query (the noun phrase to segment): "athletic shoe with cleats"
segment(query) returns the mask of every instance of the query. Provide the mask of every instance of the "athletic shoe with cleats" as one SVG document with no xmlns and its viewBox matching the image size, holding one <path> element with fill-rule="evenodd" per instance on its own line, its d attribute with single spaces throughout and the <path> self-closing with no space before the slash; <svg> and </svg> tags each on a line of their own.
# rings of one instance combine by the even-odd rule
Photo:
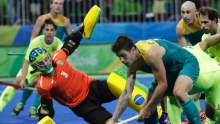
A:
<svg viewBox="0 0 220 124">
<path fill-rule="evenodd" d="M 201 110 L 200 113 L 200 117 L 203 124 L 207 124 L 206 120 L 206 116 L 204 112 Z"/>
<path fill-rule="evenodd" d="M 162 114 L 159 120 L 158 120 L 160 124 L 171 124 L 170 120 L 168 116 L 168 113 L 164 112 L 162 112 Z"/>
<path fill-rule="evenodd" d="M 201 110 L 200 112 L 200 116 L 202 123 L 203 124 L 208 124 L 206 121 L 206 117 L 205 113 Z M 189 119 L 184 119 L 183 121 L 182 119 L 182 124 L 190 124 L 188 120 Z"/>
<path fill-rule="evenodd" d="M 31 107 L 29 113 L 29 117 L 34 119 L 38 119 L 38 115 L 36 107 Z"/>
<path fill-rule="evenodd" d="M 20 112 L 21 111 L 25 108 L 24 107 L 23 103 L 19 102 L 13 110 L 12 109 L 11 115 L 18 116 Z"/>
</svg>

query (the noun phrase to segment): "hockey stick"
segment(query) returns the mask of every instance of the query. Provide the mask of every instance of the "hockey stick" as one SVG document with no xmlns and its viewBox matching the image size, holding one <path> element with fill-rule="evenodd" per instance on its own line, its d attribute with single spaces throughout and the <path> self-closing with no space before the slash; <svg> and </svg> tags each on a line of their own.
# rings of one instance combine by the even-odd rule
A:
<svg viewBox="0 0 220 124">
<path fill-rule="evenodd" d="M 6 54 L 11 55 L 24 56 L 25 56 L 25 53 L 19 53 L 9 52 Z"/>
<path fill-rule="evenodd" d="M 124 124 L 134 120 L 138 119 L 138 115 L 136 115 L 132 117 L 122 121 L 116 124 Z"/>
<path fill-rule="evenodd" d="M 37 91 L 36 88 L 29 87 L 21 88 L 21 86 L 16 84 L 5 82 L 0 81 L 0 85 L 11 86 L 15 88 L 15 89 L 28 90 Z"/>
</svg>

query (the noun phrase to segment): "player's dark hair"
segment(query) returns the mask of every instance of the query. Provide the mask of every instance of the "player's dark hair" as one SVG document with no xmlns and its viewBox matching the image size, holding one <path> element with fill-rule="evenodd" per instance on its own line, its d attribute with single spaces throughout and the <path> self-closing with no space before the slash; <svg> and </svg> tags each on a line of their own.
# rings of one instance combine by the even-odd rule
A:
<svg viewBox="0 0 220 124">
<path fill-rule="evenodd" d="M 43 30 L 45 26 L 48 25 L 53 25 L 54 29 L 57 30 L 57 25 L 49 18 L 50 19 L 46 19 L 42 27 Z"/>
<path fill-rule="evenodd" d="M 116 42 L 112 45 L 112 51 L 117 54 L 120 50 L 125 50 L 129 51 L 133 48 L 131 47 L 135 47 L 135 46 L 131 38 L 125 35 L 121 35 L 117 38 Z"/>
<path fill-rule="evenodd" d="M 216 20 L 218 23 L 218 13 L 216 9 L 209 7 L 201 7 L 199 10 L 199 15 L 208 15 L 208 18 L 213 21 Z"/>
</svg>

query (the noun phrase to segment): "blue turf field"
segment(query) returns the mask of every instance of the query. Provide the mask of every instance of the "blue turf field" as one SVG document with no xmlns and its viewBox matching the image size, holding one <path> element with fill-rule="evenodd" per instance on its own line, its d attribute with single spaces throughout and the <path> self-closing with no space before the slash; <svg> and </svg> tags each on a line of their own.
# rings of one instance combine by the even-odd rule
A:
<svg viewBox="0 0 220 124">
<path fill-rule="evenodd" d="M 0 124 L 36 124 L 37 122 L 37 120 L 30 119 L 29 116 L 29 109 L 32 104 L 33 104 L 35 96 L 35 93 L 33 93 L 27 102 L 27 103 L 23 111 L 16 117 L 11 115 L 10 113 L 13 108 L 20 99 L 21 97 L 21 90 L 18 90 L 14 98 L 5 108 L 0 114 Z M 72 112 L 70 109 L 59 104 L 55 101 L 54 102 L 55 114 L 54 121 L 58 124 L 86 124 L 86 122 L 82 119 L 78 117 L 74 114 Z M 137 114 L 135 111 L 129 108 L 128 107 L 121 117 L 121 119 L 126 119 L 133 116 Z M 113 101 L 113 102 L 105 104 L 104 105 L 106 109 L 113 113 L 116 105 L 117 103 L 117 101 Z M 138 78 L 139 81 L 143 83 L 147 86 L 149 86 L 150 82 L 153 79 L 151 78 Z M 5 87 L 0 85 L 0 94 L 1 94 Z M 134 121 L 130 123 L 128 124 L 139 124 L 138 122 Z M 201 106 L 204 106 L 203 100 Z"/>
</svg>

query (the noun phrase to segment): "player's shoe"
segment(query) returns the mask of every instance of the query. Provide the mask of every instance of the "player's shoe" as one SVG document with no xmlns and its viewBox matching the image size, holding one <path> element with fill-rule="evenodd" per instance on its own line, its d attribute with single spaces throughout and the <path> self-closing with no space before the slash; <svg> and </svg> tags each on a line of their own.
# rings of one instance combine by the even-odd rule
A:
<svg viewBox="0 0 220 124">
<path fill-rule="evenodd" d="M 83 22 L 84 28 L 84 30 L 83 35 L 85 39 L 90 39 L 92 33 L 95 26 L 99 19 L 101 10 L 97 5 L 94 5 L 89 11 L 86 15 Z"/>
<path fill-rule="evenodd" d="M 206 120 L 206 116 L 204 112 L 201 110 L 200 113 L 200 117 L 203 124 L 207 124 Z"/>
<path fill-rule="evenodd" d="M 202 123 L 203 124 L 208 124 L 206 121 L 206 117 L 205 113 L 201 110 L 200 112 L 200 116 Z M 183 121 L 182 119 L 182 124 L 190 124 L 188 120 L 189 119 L 184 119 Z"/>
<path fill-rule="evenodd" d="M 13 110 L 12 109 L 11 115 L 16 116 L 18 116 L 20 112 L 21 111 L 25 108 L 24 107 L 23 103 L 19 102 Z"/>
<path fill-rule="evenodd" d="M 38 119 L 38 115 L 36 107 L 31 107 L 29 111 L 29 117 L 34 119 Z"/>
<path fill-rule="evenodd" d="M 159 120 L 158 120 L 160 124 L 171 124 L 170 120 L 167 113 L 165 112 L 163 112 Z"/>
</svg>

